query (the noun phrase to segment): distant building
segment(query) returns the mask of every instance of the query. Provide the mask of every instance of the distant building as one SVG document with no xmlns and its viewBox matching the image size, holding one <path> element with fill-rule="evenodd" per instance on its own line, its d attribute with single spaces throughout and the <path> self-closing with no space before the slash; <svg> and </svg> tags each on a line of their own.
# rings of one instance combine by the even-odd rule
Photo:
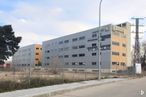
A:
<svg viewBox="0 0 146 97">
<path fill-rule="evenodd" d="M 31 45 L 19 48 L 18 50 L 14 55 L 12 59 L 13 66 L 15 66 L 15 68 L 20 69 L 25 69 L 30 68 L 28 67 L 35 68 L 37 66 L 41 64 L 42 56 L 42 46 L 39 44 L 34 44 L 32 45 Z"/>
<path fill-rule="evenodd" d="M 7 63 L 3 64 L 0 64 L 0 68 L 7 68 L 7 69 L 11 67 L 11 64 Z"/>
<path fill-rule="evenodd" d="M 74 70 L 75 69 L 79 70 L 98 71 L 98 38 L 99 28 L 94 28 L 89 30 L 69 35 L 54 39 L 46 41 L 43 42 L 42 47 L 42 55 L 43 55 L 42 59 L 42 63 L 44 68 L 52 68 L 50 67 L 62 68 L 70 70 Z M 120 70 L 125 70 L 128 65 L 131 65 L 130 45 L 131 41 L 130 42 L 131 36 L 130 32 L 131 28 L 129 23 L 126 23 L 128 22 L 117 25 L 111 25 L 113 24 L 106 25 L 101 27 L 101 44 L 100 42 L 101 48 L 101 68 L 102 72 L 114 72 Z"/>
<path fill-rule="evenodd" d="M 4 64 L 0 64 L 0 68 L 5 69 L 11 69 L 12 65 L 12 61 L 10 61 L 6 60 Z"/>
</svg>

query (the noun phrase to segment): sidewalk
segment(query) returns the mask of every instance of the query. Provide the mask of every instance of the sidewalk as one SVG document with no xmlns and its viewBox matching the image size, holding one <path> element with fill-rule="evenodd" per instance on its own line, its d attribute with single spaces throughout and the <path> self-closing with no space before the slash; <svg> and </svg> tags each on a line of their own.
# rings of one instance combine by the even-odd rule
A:
<svg viewBox="0 0 146 97">
<path fill-rule="evenodd" d="M 123 78 L 115 78 L 113 79 L 105 79 L 98 81 L 99 80 L 85 81 L 73 83 L 64 84 L 49 86 L 42 87 L 38 88 L 26 89 L 22 90 L 18 90 L 10 92 L 0 93 L 0 97 L 47 97 L 55 95 L 61 93 L 74 90 L 77 89 L 79 89 L 93 86 L 98 85 L 106 84 L 109 83 L 118 81 L 127 80 Z"/>
</svg>

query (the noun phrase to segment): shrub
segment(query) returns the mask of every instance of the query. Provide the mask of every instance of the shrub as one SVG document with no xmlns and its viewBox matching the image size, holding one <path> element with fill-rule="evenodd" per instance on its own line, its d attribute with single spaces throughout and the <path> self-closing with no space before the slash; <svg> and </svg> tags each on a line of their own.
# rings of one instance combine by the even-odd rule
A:
<svg viewBox="0 0 146 97">
<path fill-rule="evenodd" d="M 31 88 L 38 87 L 46 86 L 58 84 L 65 83 L 73 82 L 73 81 L 65 79 L 65 80 L 60 79 L 60 78 L 51 79 L 47 80 L 49 79 L 35 78 L 31 78 L 30 81 L 30 85 L 28 79 L 26 81 L 26 79 L 20 82 L 8 81 L 0 81 L 0 92 L 4 92 L 16 90 L 23 89 Z"/>
</svg>

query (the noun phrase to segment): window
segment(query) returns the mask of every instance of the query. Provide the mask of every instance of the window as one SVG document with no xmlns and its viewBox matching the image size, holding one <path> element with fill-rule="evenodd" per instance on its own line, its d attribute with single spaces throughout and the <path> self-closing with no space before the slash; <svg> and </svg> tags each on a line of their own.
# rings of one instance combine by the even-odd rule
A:
<svg viewBox="0 0 146 97">
<path fill-rule="evenodd" d="M 35 60 L 39 60 L 37 57 Z"/>
<path fill-rule="evenodd" d="M 65 62 L 65 65 L 69 65 L 69 62 Z"/>
<path fill-rule="evenodd" d="M 81 36 L 83 37 L 79 37 L 79 40 L 84 40 L 85 38 L 85 36 Z"/>
<path fill-rule="evenodd" d="M 59 48 L 58 51 L 63 51 L 63 48 Z"/>
<path fill-rule="evenodd" d="M 105 29 L 101 29 L 101 32 L 105 31 Z"/>
<path fill-rule="evenodd" d="M 62 58 L 64 57 L 61 55 L 57 57 Z"/>
<path fill-rule="evenodd" d="M 48 53 L 51 51 L 49 50 L 45 51 Z"/>
<path fill-rule="evenodd" d="M 96 56 L 96 53 L 92 53 L 92 56 Z"/>
<path fill-rule="evenodd" d="M 99 32 L 100 31 L 96 31 L 92 32 L 92 34 L 95 34 Z"/>
<path fill-rule="evenodd" d="M 92 33 L 92 38 L 98 37 L 97 36 L 97 34 L 95 32 L 93 35 Z"/>
<path fill-rule="evenodd" d="M 112 62 L 112 65 L 119 65 L 119 63 L 117 62 Z"/>
<path fill-rule="evenodd" d="M 79 48 L 85 48 L 85 45 L 79 45 Z"/>
<path fill-rule="evenodd" d="M 36 55 L 39 55 L 39 53 L 36 53 Z"/>
<path fill-rule="evenodd" d="M 68 58 L 70 56 L 68 55 L 64 55 L 64 58 Z"/>
<path fill-rule="evenodd" d="M 72 57 L 77 57 L 77 54 L 73 54 Z"/>
<path fill-rule="evenodd" d="M 39 49 L 42 50 L 42 48 Z"/>
<path fill-rule="evenodd" d="M 39 48 L 36 48 L 36 50 L 39 50 Z"/>
<path fill-rule="evenodd" d="M 110 50 L 110 44 L 106 44 L 108 45 L 101 45 L 101 50 Z"/>
<path fill-rule="evenodd" d="M 79 54 L 79 57 L 84 57 L 86 55 L 84 54 Z"/>
<path fill-rule="evenodd" d="M 122 64 L 120 65 L 125 66 L 125 63 L 123 62 L 120 63 Z"/>
<path fill-rule="evenodd" d="M 77 38 L 73 38 L 72 40 L 73 42 L 77 41 Z"/>
<path fill-rule="evenodd" d="M 126 56 L 126 54 L 124 53 L 122 53 L 122 56 Z"/>
<path fill-rule="evenodd" d="M 95 42 L 94 44 L 93 42 L 92 47 L 96 47 L 97 46 Z"/>
<path fill-rule="evenodd" d="M 47 59 L 50 59 L 50 57 L 47 57 Z"/>
<path fill-rule="evenodd" d="M 92 65 L 96 65 L 96 62 L 92 62 Z"/>
<path fill-rule="evenodd" d="M 78 49 L 78 47 L 77 46 L 73 46 L 72 49 Z"/>
<path fill-rule="evenodd" d="M 72 65 L 76 65 L 76 62 L 72 62 Z"/>
<path fill-rule="evenodd" d="M 99 40 L 97 39 L 89 39 L 88 42 L 95 41 Z"/>
<path fill-rule="evenodd" d="M 122 46 L 125 47 L 126 47 L 126 44 L 123 43 Z"/>
<path fill-rule="evenodd" d="M 105 35 L 102 35 L 101 37 L 101 41 L 105 41 L 103 40 L 110 38 L 112 36 L 109 34 Z"/>
<path fill-rule="evenodd" d="M 64 43 L 69 43 L 69 40 L 65 40 Z"/>
<path fill-rule="evenodd" d="M 65 51 L 69 50 L 69 47 L 65 47 L 64 50 Z"/>
<path fill-rule="evenodd" d="M 59 44 L 63 44 L 63 41 L 60 41 Z"/>
<path fill-rule="evenodd" d="M 113 55 L 119 56 L 119 52 L 112 52 L 112 56 Z"/>
<path fill-rule="evenodd" d="M 90 51 L 94 51 L 98 50 L 98 49 L 97 45 L 96 47 L 89 47 L 87 48 L 89 52 Z"/>
<path fill-rule="evenodd" d="M 47 66 L 50 64 L 48 63 L 44 64 Z"/>
<path fill-rule="evenodd" d="M 119 42 L 112 41 L 112 45 L 114 45 L 119 46 Z"/>
<path fill-rule="evenodd" d="M 81 62 L 79 62 L 79 65 L 85 65 L 85 63 Z"/>
</svg>

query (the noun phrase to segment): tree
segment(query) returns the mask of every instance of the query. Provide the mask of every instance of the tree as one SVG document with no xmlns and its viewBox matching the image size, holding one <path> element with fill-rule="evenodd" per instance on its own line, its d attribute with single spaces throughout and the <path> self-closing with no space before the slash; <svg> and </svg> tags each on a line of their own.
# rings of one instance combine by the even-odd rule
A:
<svg viewBox="0 0 146 97">
<path fill-rule="evenodd" d="M 22 38 L 23 37 L 16 37 L 14 34 L 14 32 L 11 26 L 12 25 L 7 25 L 3 26 L 0 26 L 0 64 L 4 64 L 4 61 L 8 59 L 10 56 L 14 55 L 14 53 L 18 50 L 19 46 L 18 45 L 20 42 Z"/>
<path fill-rule="evenodd" d="M 141 58 L 141 60 L 142 70 L 146 71 L 146 50 L 144 54 Z"/>
<path fill-rule="evenodd" d="M 58 74 L 59 72 L 60 67 L 61 69 L 61 61 L 58 57 L 54 57 L 51 59 L 52 61 L 49 67 L 50 68 L 52 73 L 54 74 Z"/>
</svg>

